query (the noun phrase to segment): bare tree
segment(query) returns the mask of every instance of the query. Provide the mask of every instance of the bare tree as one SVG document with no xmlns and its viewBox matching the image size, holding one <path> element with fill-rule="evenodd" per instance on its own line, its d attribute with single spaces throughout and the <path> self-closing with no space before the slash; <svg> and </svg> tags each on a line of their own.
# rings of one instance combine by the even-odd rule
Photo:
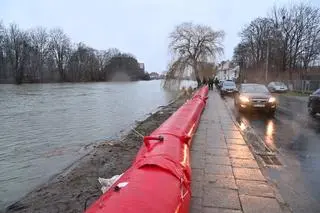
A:
<svg viewBox="0 0 320 213">
<path fill-rule="evenodd" d="M 70 40 L 67 36 L 63 31 L 62 29 L 58 28 L 57 28 L 50 31 L 50 50 L 52 51 L 57 67 L 57 69 L 60 75 L 60 80 L 62 81 L 66 80 L 65 72 L 65 68 L 70 53 L 71 47 Z"/>
<path fill-rule="evenodd" d="M 7 51 L 10 63 L 10 68 L 14 70 L 13 75 L 14 78 L 16 83 L 19 84 L 23 81 L 26 62 L 28 55 L 28 51 L 29 47 L 28 40 L 29 39 L 26 33 L 20 30 L 19 29 L 17 25 L 13 24 L 11 24 L 7 33 L 6 37 L 6 41 Z"/>
<path fill-rule="evenodd" d="M 38 28 L 32 29 L 29 31 L 30 39 L 30 43 L 32 47 L 33 53 L 33 60 L 29 63 L 32 63 L 31 68 L 32 73 L 34 78 L 37 79 L 37 83 L 38 82 L 43 80 L 43 74 L 49 71 L 44 69 L 44 66 L 48 56 L 49 52 L 49 36 L 45 28 L 39 27 Z"/>
<path fill-rule="evenodd" d="M 276 72 L 277 76 L 280 73 L 288 73 L 292 80 L 292 74 L 296 70 L 307 70 L 310 65 L 317 60 L 320 54 L 320 14 L 319 9 L 302 3 L 303 4 L 296 4 L 280 7 L 274 7 L 269 18 L 258 18 L 252 21 L 249 26 L 245 27 L 240 34 L 241 38 L 241 41 L 234 51 L 234 58 L 239 63 L 243 70 L 244 66 L 253 68 L 256 67 L 263 67 L 265 63 L 271 65 L 266 67 L 267 72 L 270 66 L 272 71 Z"/>
<path fill-rule="evenodd" d="M 169 48 L 173 54 L 173 58 L 172 62 L 169 66 L 169 70 L 167 74 L 167 81 L 170 78 L 176 78 L 181 79 L 187 72 L 191 72 L 191 75 L 195 77 L 199 85 L 201 80 L 200 77 L 200 64 L 206 62 L 213 62 L 216 60 L 217 56 L 223 53 L 223 47 L 222 42 L 224 38 L 224 31 L 215 31 L 208 26 L 201 25 L 190 23 L 183 23 L 178 25 L 170 35 L 170 41 Z"/>
<path fill-rule="evenodd" d="M 6 60 L 5 43 L 6 33 L 5 28 L 1 21 L 0 22 L 0 82 L 5 79 L 7 78 L 7 73 Z"/>
<path fill-rule="evenodd" d="M 140 68 L 135 56 L 129 53 L 121 53 L 117 48 L 112 48 L 105 51 L 98 51 L 82 43 L 76 45 L 72 45 L 67 35 L 60 28 L 50 30 L 48 34 L 47 29 L 39 27 L 26 31 L 19 29 L 18 25 L 12 24 L 6 28 L 0 20 L 0 83 L 9 83 L 14 82 L 18 84 L 27 82 L 30 83 L 47 82 L 68 81 L 74 82 L 82 81 L 100 81 L 113 80 L 112 76 L 116 76 L 118 71 L 128 76 L 128 80 L 141 80 L 148 79 L 148 75 Z"/>
</svg>

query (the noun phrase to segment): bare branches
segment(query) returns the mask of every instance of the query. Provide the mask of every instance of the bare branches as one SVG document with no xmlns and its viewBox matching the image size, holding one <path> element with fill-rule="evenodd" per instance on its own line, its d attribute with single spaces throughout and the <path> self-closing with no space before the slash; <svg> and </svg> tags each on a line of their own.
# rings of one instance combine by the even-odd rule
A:
<svg viewBox="0 0 320 213">
<path fill-rule="evenodd" d="M 98 51 L 82 43 L 72 45 L 71 41 L 67 35 L 59 28 L 53 29 L 48 31 L 44 28 L 40 27 L 24 31 L 20 29 L 17 25 L 13 24 L 6 28 L 0 20 L 0 83 L 22 83 L 26 82 L 35 83 L 41 82 L 76 81 L 101 81 L 112 80 L 112 75 L 119 71 L 124 72 L 128 80 L 133 80 L 148 79 L 148 74 L 141 70 L 137 61 L 133 55 L 128 53 L 121 53 L 118 49 L 114 48 L 104 51 Z"/>
<path fill-rule="evenodd" d="M 223 31 L 216 31 L 212 30 L 209 26 L 201 25 L 197 25 L 189 22 L 187 23 L 183 23 L 177 26 L 176 27 L 169 37 L 171 41 L 169 45 L 169 48 L 172 54 L 172 62 L 169 67 L 169 70 L 167 75 L 168 79 L 176 78 L 181 78 L 185 75 L 193 75 L 198 81 L 200 77 L 200 63 L 213 63 L 219 55 L 223 54 L 223 45 L 222 43 L 225 35 Z"/>
<path fill-rule="evenodd" d="M 320 13 L 319 9 L 303 3 L 281 7 L 274 7 L 269 18 L 258 18 L 252 21 L 249 26 L 245 27 L 240 34 L 241 38 L 241 41 L 235 49 L 234 54 L 234 59 L 238 61 L 242 66 L 253 67 L 265 63 L 268 59 L 270 64 L 276 71 L 285 72 L 292 69 L 301 68 L 307 69 L 314 62 L 317 60 L 320 54 Z M 269 59 L 265 58 L 268 50 L 270 54 Z"/>
</svg>

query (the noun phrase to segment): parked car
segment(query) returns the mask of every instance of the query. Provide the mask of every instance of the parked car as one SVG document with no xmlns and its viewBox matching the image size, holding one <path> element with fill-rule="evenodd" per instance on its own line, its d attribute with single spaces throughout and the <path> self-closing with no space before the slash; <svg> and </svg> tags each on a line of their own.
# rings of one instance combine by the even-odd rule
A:
<svg viewBox="0 0 320 213">
<path fill-rule="evenodd" d="M 268 88 L 270 92 L 286 92 L 288 91 L 288 87 L 282 82 L 271 82 L 268 84 Z"/>
<path fill-rule="evenodd" d="M 308 108 L 308 111 L 311 116 L 313 116 L 317 114 L 318 113 L 320 113 L 320 88 L 314 92 L 309 96 L 308 105 L 307 104 Z"/>
<path fill-rule="evenodd" d="M 237 90 L 237 88 L 235 82 L 231 81 L 224 81 L 221 87 L 220 91 L 220 95 L 223 96 L 229 94 L 234 94 Z"/>
<path fill-rule="evenodd" d="M 234 100 L 234 104 L 235 106 L 240 112 L 245 111 L 259 110 L 267 113 L 271 116 L 274 116 L 277 106 L 277 102 L 275 96 L 274 98 L 265 85 L 261 84 L 241 84 L 238 91 L 235 96 Z"/>
</svg>

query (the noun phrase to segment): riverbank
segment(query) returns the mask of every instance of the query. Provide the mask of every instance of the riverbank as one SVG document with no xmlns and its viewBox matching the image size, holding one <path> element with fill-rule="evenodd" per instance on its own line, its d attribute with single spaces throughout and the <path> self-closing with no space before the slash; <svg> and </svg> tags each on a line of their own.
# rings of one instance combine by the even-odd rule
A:
<svg viewBox="0 0 320 213">
<path fill-rule="evenodd" d="M 93 151 L 84 157 L 48 183 L 39 187 L 17 202 L 7 208 L 7 213 L 30 213 L 54 213 L 61 212 L 68 213 L 81 212 L 93 202 L 101 195 L 101 187 L 98 181 L 98 177 L 109 178 L 115 175 L 120 174 L 126 170 L 130 165 L 140 147 L 143 139 L 131 130 L 126 136 L 118 140 L 106 141 L 96 146 Z M 157 128 L 181 106 L 187 99 L 189 95 L 182 95 L 167 106 L 161 107 L 159 111 L 155 112 L 143 121 L 139 122 L 135 128 L 136 131 L 143 135 L 147 135 Z"/>
</svg>

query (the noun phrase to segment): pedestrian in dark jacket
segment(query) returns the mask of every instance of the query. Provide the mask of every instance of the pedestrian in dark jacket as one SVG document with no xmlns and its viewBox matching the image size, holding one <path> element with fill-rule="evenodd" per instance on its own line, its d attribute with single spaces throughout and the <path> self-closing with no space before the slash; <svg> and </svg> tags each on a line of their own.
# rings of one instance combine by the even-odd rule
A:
<svg viewBox="0 0 320 213">
<path fill-rule="evenodd" d="M 205 77 L 203 77 L 203 81 L 202 84 L 205 85 L 207 84 L 207 82 Z"/>
<path fill-rule="evenodd" d="M 218 90 L 219 81 L 216 77 L 215 81 L 215 85 Z"/>
<path fill-rule="evenodd" d="M 212 78 L 210 76 L 208 79 L 209 90 L 213 89 L 212 88 Z"/>
</svg>

